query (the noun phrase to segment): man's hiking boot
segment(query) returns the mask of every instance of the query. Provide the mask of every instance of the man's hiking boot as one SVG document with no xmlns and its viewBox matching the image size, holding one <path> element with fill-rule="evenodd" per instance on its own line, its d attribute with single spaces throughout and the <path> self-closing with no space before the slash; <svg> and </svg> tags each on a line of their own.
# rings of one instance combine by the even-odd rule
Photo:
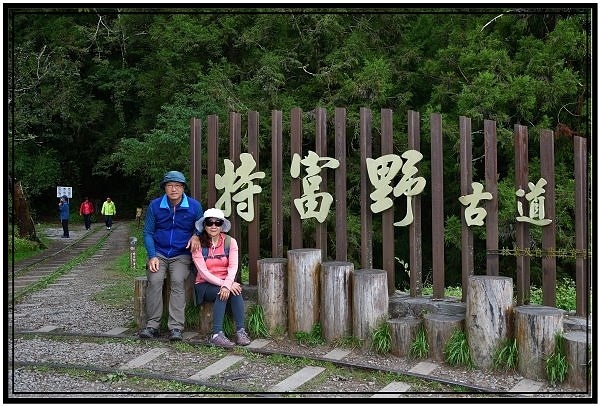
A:
<svg viewBox="0 0 600 406">
<path fill-rule="evenodd" d="M 226 348 L 232 348 L 236 345 L 228 339 L 224 334 L 221 330 L 218 334 L 213 334 L 209 339 L 209 343 L 215 346 Z"/>
<path fill-rule="evenodd" d="M 177 329 L 173 329 L 171 330 L 170 331 L 170 335 L 169 340 L 172 341 L 180 341 L 183 339 L 181 330 Z"/>
<path fill-rule="evenodd" d="M 159 334 L 158 330 L 154 328 L 150 327 L 146 327 L 139 333 L 139 337 L 142 338 L 157 338 Z"/>
<path fill-rule="evenodd" d="M 242 328 L 236 332 L 235 337 L 235 342 L 237 345 L 244 346 L 251 344 L 251 340 L 247 334 L 244 328 Z"/>
</svg>

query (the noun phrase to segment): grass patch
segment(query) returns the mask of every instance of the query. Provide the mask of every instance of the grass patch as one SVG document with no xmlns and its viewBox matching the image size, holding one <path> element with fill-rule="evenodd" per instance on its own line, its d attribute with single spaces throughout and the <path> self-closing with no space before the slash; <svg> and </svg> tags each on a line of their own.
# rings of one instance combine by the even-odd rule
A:
<svg viewBox="0 0 600 406">
<path fill-rule="evenodd" d="M 372 335 L 372 347 L 375 352 L 383 354 L 391 352 L 391 334 L 390 327 L 386 320 L 382 320 L 377 327 L 373 330 Z"/>
<path fill-rule="evenodd" d="M 425 358 L 429 355 L 429 345 L 428 343 L 425 329 L 421 326 L 417 332 L 415 338 L 411 344 L 409 351 L 409 357 L 414 359 L 418 359 Z"/>
<path fill-rule="evenodd" d="M 501 370 L 516 370 L 518 361 L 518 349 L 515 337 L 504 340 L 494 353 L 493 358 L 493 365 L 494 369 Z"/>
<path fill-rule="evenodd" d="M 474 365 L 471 355 L 466 335 L 464 331 L 460 329 L 455 329 L 445 346 L 444 351 L 445 359 L 448 364 L 454 366 L 462 366 L 468 369 L 472 369 Z"/>
</svg>

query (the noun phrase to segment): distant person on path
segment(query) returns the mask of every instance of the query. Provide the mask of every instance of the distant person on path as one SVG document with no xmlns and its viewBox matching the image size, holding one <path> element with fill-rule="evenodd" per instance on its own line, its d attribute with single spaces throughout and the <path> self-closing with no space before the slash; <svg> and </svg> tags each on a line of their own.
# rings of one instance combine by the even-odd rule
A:
<svg viewBox="0 0 600 406">
<path fill-rule="evenodd" d="M 214 302 L 213 309 L 213 331 L 208 343 L 217 346 L 231 349 L 235 344 L 244 346 L 251 342 L 244 328 L 244 304 L 241 285 L 235 279 L 238 268 L 239 252 L 237 241 L 226 233 L 231 229 L 231 222 L 225 218 L 223 211 L 212 208 L 205 211 L 203 217 L 196 222 L 196 228 L 200 235 L 202 249 L 192 252 L 192 258 L 197 271 L 195 283 L 196 304 L 199 305 L 203 302 Z M 223 323 L 226 307 L 228 301 L 230 301 L 235 325 L 235 343 L 229 340 L 223 332 Z"/>
<path fill-rule="evenodd" d="M 62 238 L 69 238 L 69 224 L 68 226 L 69 218 L 69 205 L 67 196 L 63 195 L 60 199 L 58 204 L 59 208 L 59 217 L 62 225 L 63 231 Z"/>
<path fill-rule="evenodd" d="M 148 284 L 146 290 L 146 305 L 147 323 L 145 328 L 138 334 L 142 338 L 149 338 L 158 337 L 163 309 L 163 285 L 168 271 L 170 279 L 169 315 L 167 325 L 170 332 L 169 340 L 174 341 L 182 340 L 182 333 L 184 329 L 186 300 L 185 293 L 185 282 L 189 275 L 192 263 L 191 252 L 200 248 L 199 232 L 195 231 L 195 224 L 202 216 L 204 211 L 200 202 L 188 196 L 184 192 L 186 181 L 184 175 L 177 171 L 169 171 L 164 176 L 160 184 L 166 194 L 151 201 L 147 208 L 146 213 L 143 235 L 148 258 L 146 272 Z"/>
<path fill-rule="evenodd" d="M 106 228 L 107 230 L 111 230 L 112 225 L 113 221 L 113 216 L 116 215 L 116 208 L 115 204 L 111 199 L 110 197 L 107 197 L 105 202 L 103 203 L 101 211 L 101 214 L 105 216 L 105 222 Z"/>
<path fill-rule="evenodd" d="M 89 230 L 91 226 L 91 216 L 94 212 L 94 207 L 92 203 L 89 199 L 88 197 L 85 197 L 83 202 L 81 203 L 80 208 L 80 215 L 83 216 L 85 226 L 86 230 Z"/>
</svg>

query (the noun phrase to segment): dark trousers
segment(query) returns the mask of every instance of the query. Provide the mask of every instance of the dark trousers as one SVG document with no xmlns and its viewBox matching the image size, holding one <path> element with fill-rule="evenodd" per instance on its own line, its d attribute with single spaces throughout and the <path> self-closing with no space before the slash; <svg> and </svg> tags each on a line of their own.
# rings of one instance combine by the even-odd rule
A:
<svg viewBox="0 0 600 406">
<path fill-rule="evenodd" d="M 90 228 L 91 224 L 91 214 L 84 214 L 83 216 L 84 220 L 85 228 L 88 229 Z"/>
<path fill-rule="evenodd" d="M 65 220 L 61 220 L 61 222 L 63 230 L 63 237 L 69 237 L 68 219 L 63 219 Z"/>
<path fill-rule="evenodd" d="M 112 222 L 113 224 L 112 217 L 114 216 L 110 215 L 106 215 L 108 216 L 105 216 L 105 221 L 106 227 L 112 227 Z"/>
<path fill-rule="evenodd" d="M 219 331 L 223 331 L 223 324 L 227 301 L 223 301 L 217 297 L 220 287 L 206 282 L 203 283 L 195 284 L 196 303 L 198 306 L 204 302 L 214 302 L 213 309 L 213 333 L 218 333 Z M 230 294 L 228 301 L 230 302 L 236 331 L 244 327 L 244 304 L 242 295 L 236 295 Z"/>
</svg>

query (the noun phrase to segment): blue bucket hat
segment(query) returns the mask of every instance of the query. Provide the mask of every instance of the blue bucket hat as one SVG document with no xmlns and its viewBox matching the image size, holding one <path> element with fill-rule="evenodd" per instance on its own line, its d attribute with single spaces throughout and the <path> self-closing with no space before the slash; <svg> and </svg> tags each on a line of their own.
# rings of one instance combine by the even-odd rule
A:
<svg viewBox="0 0 600 406">
<path fill-rule="evenodd" d="M 186 181 L 185 177 L 181 172 L 177 171 L 168 171 L 164 176 L 160 184 L 160 187 L 163 188 L 166 183 L 171 182 L 176 182 L 181 183 L 185 186 L 186 185 Z"/>
</svg>

